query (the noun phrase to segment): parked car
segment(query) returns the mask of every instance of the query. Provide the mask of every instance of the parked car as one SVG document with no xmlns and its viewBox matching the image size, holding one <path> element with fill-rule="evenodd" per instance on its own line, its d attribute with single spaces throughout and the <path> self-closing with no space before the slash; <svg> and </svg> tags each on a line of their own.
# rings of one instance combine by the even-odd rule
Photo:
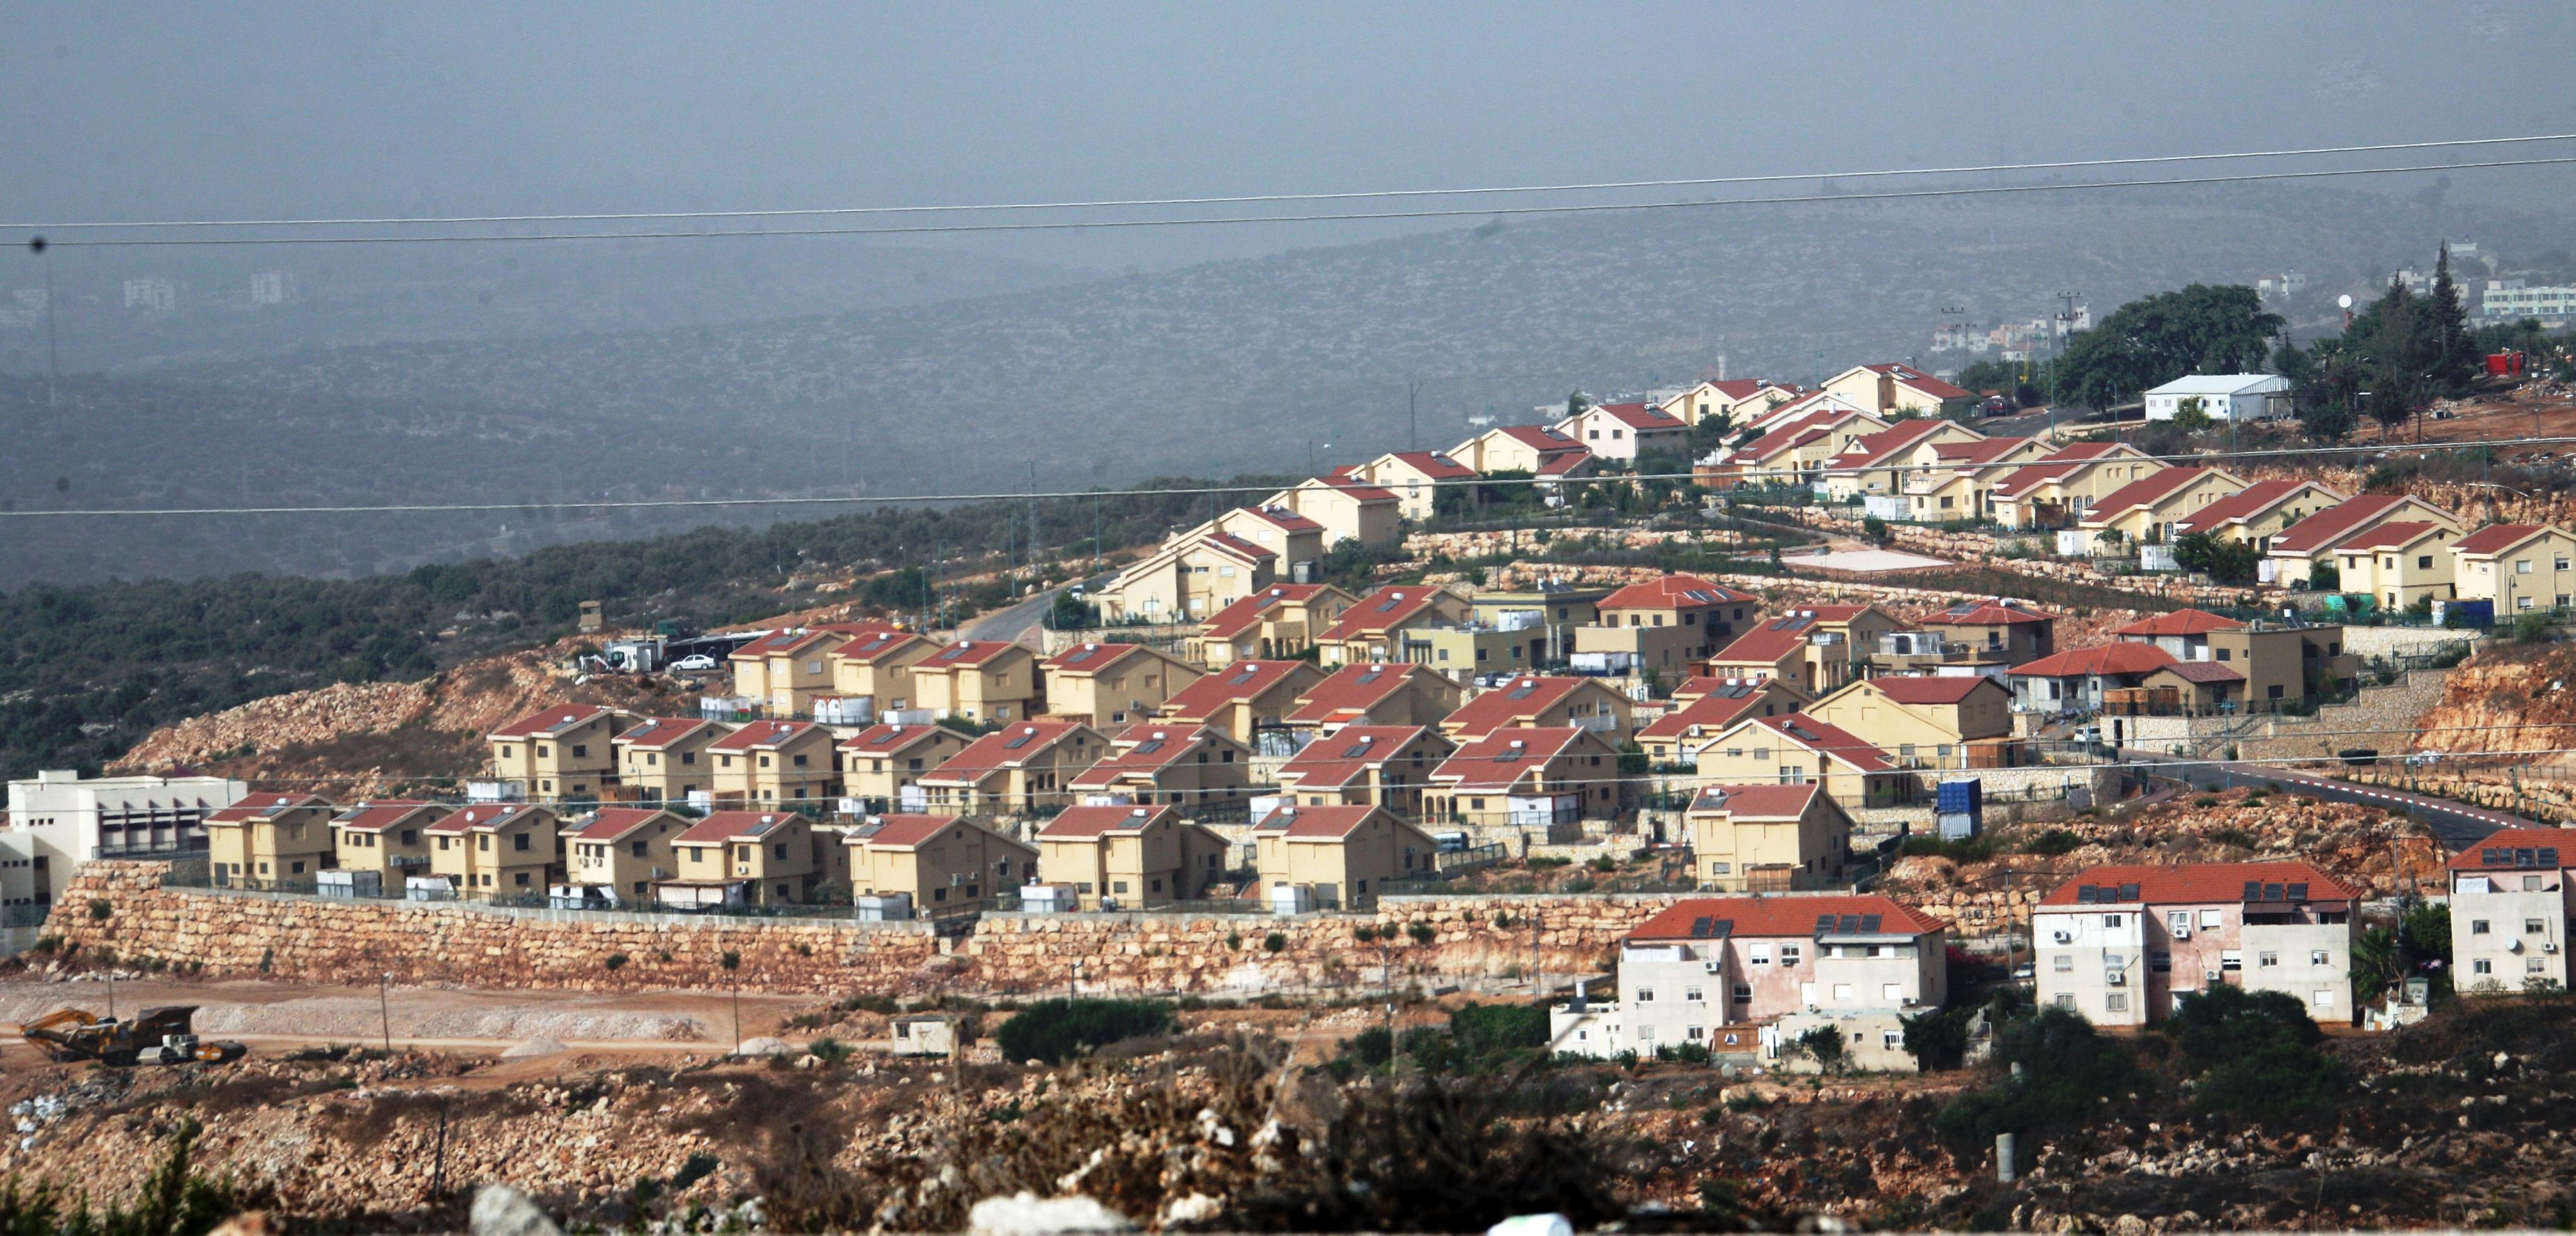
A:
<svg viewBox="0 0 2576 1236">
<path fill-rule="evenodd" d="M 711 671 L 717 667 L 717 660 L 710 655 L 701 653 L 688 656 L 673 662 L 672 667 L 675 671 L 686 672 Z"/>
</svg>

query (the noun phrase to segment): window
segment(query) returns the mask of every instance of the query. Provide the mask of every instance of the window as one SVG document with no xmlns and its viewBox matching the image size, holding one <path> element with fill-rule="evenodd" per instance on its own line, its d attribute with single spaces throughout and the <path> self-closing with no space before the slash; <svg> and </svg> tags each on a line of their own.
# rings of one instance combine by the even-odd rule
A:
<svg viewBox="0 0 2576 1236">
<path fill-rule="evenodd" d="M 1114 881 L 1111 885 L 1111 892 L 1114 894 L 1126 894 L 1129 890 L 1127 881 Z"/>
<path fill-rule="evenodd" d="M 2515 561 L 2515 574 L 2528 574 L 2532 572 L 2532 562 L 2528 559 L 2520 559 Z"/>
<path fill-rule="evenodd" d="M 2053 970 L 2059 973 L 2071 973 L 2074 968 L 2074 957 L 2062 954 L 2054 957 Z"/>
<path fill-rule="evenodd" d="M 1634 1001 L 1640 1003 L 1653 1002 L 1653 989 L 1649 987 L 1641 987 L 1634 990 L 1633 997 Z"/>
<path fill-rule="evenodd" d="M 2274 951 L 2259 951 L 2258 956 L 2258 968 L 2273 968 L 2279 966 L 2279 954 Z"/>
<path fill-rule="evenodd" d="M 513 839 L 513 850 L 524 852 L 531 849 L 532 835 L 524 832 L 515 835 Z"/>
<path fill-rule="evenodd" d="M 1832 988 L 1832 999 L 1839 1001 L 1847 1001 L 1854 998 L 1854 987 L 1850 984 L 1834 984 Z"/>
<path fill-rule="evenodd" d="M 571 756 L 574 758 L 582 758 L 586 757 L 586 744 L 577 744 L 571 747 Z"/>
<path fill-rule="evenodd" d="M 2200 912 L 2199 926 L 2204 929 L 2216 929 L 2222 925 L 2223 917 L 2222 911 L 2211 909 L 2205 909 Z"/>
<path fill-rule="evenodd" d="M 2124 916 L 2117 914 L 2108 914 L 2103 916 L 2103 927 L 2116 930 L 2122 926 Z"/>
<path fill-rule="evenodd" d="M 1688 1003 L 1704 1003 L 1703 989 L 1695 986 L 1689 986 L 1684 989 L 1684 1000 Z"/>
<path fill-rule="evenodd" d="M 1694 1025 L 1685 1028 L 1685 1039 L 1695 1041 L 1703 1040 L 1706 1036 L 1704 1027 Z"/>
<path fill-rule="evenodd" d="M 2488 975 L 2492 973 L 2492 960 L 2481 958 L 2472 962 L 2473 973 L 2477 975 Z"/>
<path fill-rule="evenodd" d="M 2317 989 L 2312 991 L 2311 1002 L 2312 1006 L 2318 1008 L 2332 1008 L 2336 1005 L 2335 993 L 2330 989 Z"/>
<path fill-rule="evenodd" d="M 1731 997 L 1732 1001 L 1738 1003 L 1748 1003 L 1752 998 L 1752 987 L 1748 984 L 1736 984 L 1732 986 Z"/>
<path fill-rule="evenodd" d="M 1785 944 L 1779 947 L 1779 963 L 1783 968 L 1799 966 L 1802 956 L 1802 946 Z"/>
<path fill-rule="evenodd" d="M 2267 687 L 2267 697 L 2276 700 L 2285 698 L 2283 685 L 2274 684 Z"/>
<path fill-rule="evenodd" d="M 2310 960 L 2309 964 L 2313 967 L 2323 967 L 2330 964 L 2330 953 L 2326 950 L 2311 950 L 2310 955 Z"/>
<path fill-rule="evenodd" d="M 2105 1012 L 2124 1013 L 2128 1008 L 2128 997 L 2126 993 L 2108 993 L 2105 997 Z"/>
<path fill-rule="evenodd" d="M 2420 569 L 2431 569 L 2433 562 L 2431 555 L 2422 555 L 2417 557 L 2417 567 Z"/>
<path fill-rule="evenodd" d="M 2526 958 L 2526 974 L 2537 975 L 2545 973 L 2546 963 L 2542 958 L 2536 957 Z M 296 864 L 300 870 L 301 864 Z"/>
<path fill-rule="evenodd" d="M 1731 863 L 1723 860 L 1713 860 L 1710 864 L 1710 874 L 1714 876 L 1722 876 L 1731 874 Z"/>
<path fill-rule="evenodd" d="M 2060 993 L 2054 997 L 2052 1002 L 2054 1007 L 2062 1009 L 2072 1010 L 2075 1006 L 2074 996 L 2070 993 Z"/>
<path fill-rule="evenodd" d="M 2171 911 L 2168 916 L 2168 926 L 2171 933 L 2179 936 L 2187 932 L 2190 926 L 2191 915 L 2189 911 Z"/>
<path fill-rule="evenodd" d="M 2490 934 L 2490 924 L 2488 920 L 2472 920 L 2470 926 L 2470 934 L 2475 935 L 2483 935 Z"/>
<path fill-rule="evenodd" d="M 2545 927 L 2543 920 L 2534 918 L 2524 920 L 2523 933 L 2527 935 L 2539 935 L 2544 933 Z"/>
<path fill-rule="evenodd" d="M 2241 952 L 2234 950 L 2226 950 L 2221 953 L 2221 971 L 2241 971 L 2242 967 Z"/>
<path fill-rule="evenodd" d="M 1747 955 L 1748 964 L 1758 966 L 1766 966 L 1772 963 L 1771 946 L 1766 944 L 1756 944 L 1749 947 Z"/>
<path fill-rule="evenodd" d="M 2215 650 L 2215 660 L 2222 662 L 2232 661 L 2232 649 L 2225 647 L 2220 647 Z"/>
<path fill-rule="evenodd" d="M 1882 992 L 1882 999 L 1892 1003 L 1902 1003 L 1905 998 L 1903 986 L 1897 983 L 1888 983 L 1883 985 Z"/>
</svg>

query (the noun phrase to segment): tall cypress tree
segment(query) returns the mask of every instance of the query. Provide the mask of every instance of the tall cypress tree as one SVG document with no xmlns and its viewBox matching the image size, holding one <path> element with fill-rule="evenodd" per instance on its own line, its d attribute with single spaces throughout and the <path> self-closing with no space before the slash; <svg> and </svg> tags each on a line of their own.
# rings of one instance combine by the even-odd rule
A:
<svg viewBox="0 0 2576 1236">
<path fill-rule="evenodd" d="M 2451 276 L 2447 242 L 2442 243 L 2431 294 L 2422 309 L 2424 371 L 2433 375 L 2434 392 L 2446 396 L 2458 396 L 2475 380 L 2479 369 L 2459 288 Z"/>
</svg>

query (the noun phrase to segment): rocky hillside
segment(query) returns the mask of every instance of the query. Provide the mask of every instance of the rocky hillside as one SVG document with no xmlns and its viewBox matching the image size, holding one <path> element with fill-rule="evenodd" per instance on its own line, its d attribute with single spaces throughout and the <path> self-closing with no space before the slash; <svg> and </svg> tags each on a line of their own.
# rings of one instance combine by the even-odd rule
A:
<svg viewBox="0 0 2576 1236">
<path fill-rule="evenodd" d="M 2470 659 L 2449 671 L 2441 700 L 2422 716 L 2417 749 L 2455 754 L 2472 764 L 2576 767 L 2576 758 L 2556 752 L 2576 746 L 2576 693 L 2567 689 L 2576 679 L 2576 646 L 2553 644 L 2520 646 L 2488 642 Z"/>
</svg>

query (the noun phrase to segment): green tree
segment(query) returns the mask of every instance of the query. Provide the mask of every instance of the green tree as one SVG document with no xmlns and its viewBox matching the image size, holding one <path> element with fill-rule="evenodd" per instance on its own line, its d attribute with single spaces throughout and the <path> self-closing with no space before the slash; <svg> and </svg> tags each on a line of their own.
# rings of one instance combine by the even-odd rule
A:
<svg viewBox="0 0 2576 1236">
<path fill-rule="evenodd" d="M 2156 294 L 2121 306 L 2096 326 L 2073 336 L 2053 375 L 2053 393 L 2058 400 L 2106 407 L 2136 398 L 2143 390 L 2194 372 L 2243 372 L 2261 365 L 2271 353 L 2270 342 L 2286 323 L 2279 315 L 2265 311 L 2251 286 L 2194 284 L 2177 291 Z"/>
<path fill-rule="evenodd" d="M 2178 404 L 2170 423 L 2176 431 L 2186 434 L 2198 434 L 2210 429 L 2215 422 L 2207 413 L 2205 400 L 2197 395 L 2184 398 Z"/>
<path fill-rule="evenodd" d="M 2431 337 L 2417 342 L 2425 354 L 2434 391 L 2444 396 L 2455 397 L 2463 393 L 2477 380 L 2481 367 L 2458 286 L 2451 275 L 2447 242 L 2441 246 L 2432 288 L 2424 306 L 2421 330 Z"/>
<path fill-rule="evenodd" d="M 2242 582 L 2254 578 L 2259 557 L 2251 544 L 2209 533 L 2194 532 L 2182 535 L 2174 545 L 2177 565 L 2186 572 L 2205 573 L 2220 583 Z"/>
</svg>

